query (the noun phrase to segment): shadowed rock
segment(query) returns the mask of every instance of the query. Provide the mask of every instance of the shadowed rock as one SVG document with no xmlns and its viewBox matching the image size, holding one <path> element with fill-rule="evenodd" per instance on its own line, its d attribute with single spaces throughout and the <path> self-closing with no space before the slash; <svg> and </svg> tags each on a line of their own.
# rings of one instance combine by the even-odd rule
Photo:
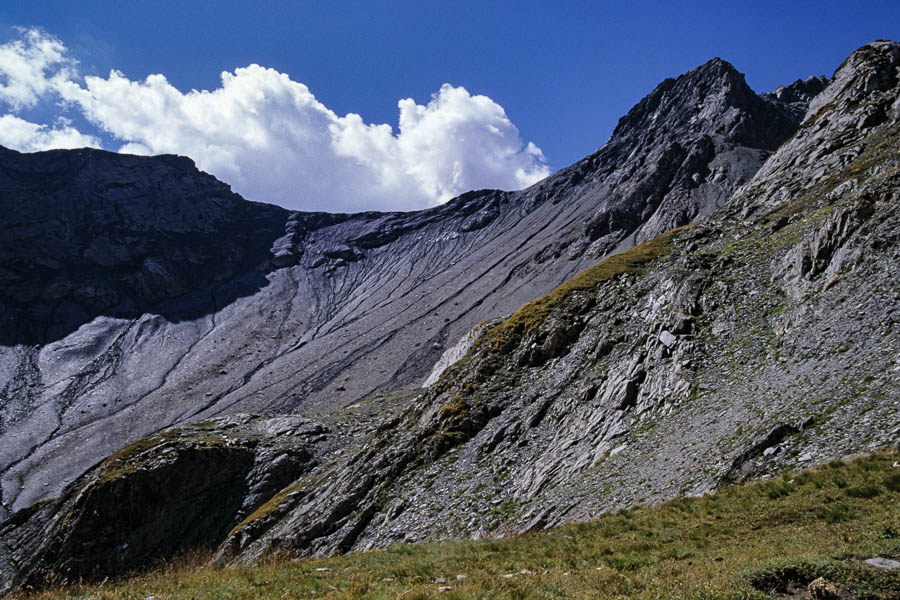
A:
<svg viewBox="0 0 900 600">
<path fill-rule="evenodd" d="M 156 561 L 190 549 L 209 548 L 219 543 L 231 529 L 246 519 L 248 525 L 257 509 L 288 484 L 313 468 L 325 453 L 334 447 L 334 437 L 321 425 L 299 417 L 260 417 L 235 415 L 162 432 L 121 449 L 64 491 L 60 498 L 37 504 L 0 525 L 0 592 L 27 584 L 40 585 L 51 572 L 57 582 L 96 578 L 148 567 Z"/>
</svg>

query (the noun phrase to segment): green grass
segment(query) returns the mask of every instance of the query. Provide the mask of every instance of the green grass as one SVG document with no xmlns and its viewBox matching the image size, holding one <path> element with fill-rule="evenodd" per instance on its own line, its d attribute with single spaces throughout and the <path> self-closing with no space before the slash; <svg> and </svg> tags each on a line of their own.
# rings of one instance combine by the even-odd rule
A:
<svg viewBox="0 0 900 600">
<path fill-rule="evenodd" d="M 333 600 L 396 598 L 636 598 L 754 599 L 773 598 L 769 593 L 804 588 L 812 580 L 823 576 L 852 597 L 887 600 L 900 597 L 900 573 L 874 570 L 862 561 L 874 555 L 900 559 L 900 492 L 892 488 L 900 469 L 892 465 L 899 459 L 895 451 L 883 451 L 847 464 L 835 464 L 753 485 L 732 488 L 701 498 L 682 498 L 654 507 L 640 507 L 607 515 L 593 522 L 562 526 L 546 532 L 499 540 L 455 541 L 417 545 L 396 545 L 385 550 L 295 562 L 278 560 L 253 568 L 219 569 L 201 566 L 202 559 L 181 560 L 127 580 L 53 590 L 31 596 L 32 600 L 70 598 L 122 599 L 217 598 L 328 598 Z M 875 490 L 879 493 L 849 494 L 845 490 Z M 439 585 L 449 585 L 452 590 L 439 592 Z"/>
<path fill-rule="evenodd" d="M 144 462 L 141 458 L 148 451 L 157 451 L 162 444 L 179 440 L 180 430 L 168 430 L 144 437 L 121 448 L 104 461 L 100 469 L 99 477 L 104 481 L 111 481 L 129 474 L 140 468 Z"/>
<path fill-rule="evenodd" d="M 303 487 L 298 483 L 294 483 L 282 489 L 278 493 L 263 504 L 230 531 L 228 535 L 230 537 L 240 530 L 266 518 L 284 504 L 290 500 L 292 494 L 300 491 Z"/>
<path fill-rule="evenodd" d="M 591 291 L 601 283 L 622 274 L 635 271 L 643 265 L 668 254 L 672 247 L 674 234 L 685 227 L 681 227 L 662 234 L 653 239 L 644 242 L 626 251 L 611 256 L 576 275 L 544 296 L 526 304 L 501 323 L 491 329 L 475 343 L 476 348 L 484 345 L 492 349 L 502 350 L 538 328 L 543 324 L 553 309 L 562 304 L 579 292 Z"/>
</svg>

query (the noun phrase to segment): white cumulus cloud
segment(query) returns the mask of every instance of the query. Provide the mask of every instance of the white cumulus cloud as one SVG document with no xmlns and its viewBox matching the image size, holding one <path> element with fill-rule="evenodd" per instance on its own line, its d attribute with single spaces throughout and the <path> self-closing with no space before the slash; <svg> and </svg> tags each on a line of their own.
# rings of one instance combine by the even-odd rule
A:
<svg viewBox="0 0 900 600">
<path fill-rule="evenodd" d="M 13 115 L 8 114 L 0 116 L 0 145 L 26 152 L 32 152 L 53 149 L 69 149 L 87 147 L 101 148 L 99 138 L 83 134 L 73 127 L 64 119 L 59 119 L 53 127 L 30 122 Z"/>
<path fill-rule="evenodd" d="M 471 189 L 491 187 L 517 189 L 530 185 L 550 173 L 540 150 L 532 143 L 525 144 L 502 107 L 486 96 L 470 94 L 466 89 L 444 84 L 424 106 L 408 98 L 399 101 L 399 125 L 396 131 L 388 124 L 367 124 L 359 114 L 339 116 L 316 99 L 305 85 L 276 70 L 253 64 L 221 75 L 221 86 L 211 91 L 179 91 L 161 73 L 139 81 L 113 70 L 108 77 L 76 78 L 62 43 L 39 32 L 28 31 L 25 38 L 0 47 L 0 63 L 10 53 L 17 57 L 33 57 L 31 70 L 16 66 L 16 71 L 27 75 L 7 78 L 16 92 L 0 97 L 14 109 L 34 103 L 36 97 L 53 93 L 65 106 L 76 107 L 89 121 L 120 143 L 118 151 L 140 154 L 174 153 L 190 156 L 204 170 L 231 184 L 235 190 L 248 198 L 306 210 L 352 211 L 365 210 L 406 210 L 431 206 Z M 75 142 L 82 135 L 63 122 L 62 127 L 37 129 L 34 135 L 45 134 L 43 139 Z M 0 122 L 0 143 L 16 135 L 4 133 L 22 125 L 9 119 Z M 90 136 L 82 136 L 86 145 L 96 145 Z M 0 74 L 8 71 L 0 64 Z"/>
<path fill-rule="evenodd" d="M 75 61 L 68 57 L 66 49 L 61 41 L 37 29 L 19 29 L 22 38 L 0 45 L 0 100 L 11 106 L 13 110 L 34 106 L 42 96 L 54 90 L 56 86 L 74 76 Z"/>
</svg>

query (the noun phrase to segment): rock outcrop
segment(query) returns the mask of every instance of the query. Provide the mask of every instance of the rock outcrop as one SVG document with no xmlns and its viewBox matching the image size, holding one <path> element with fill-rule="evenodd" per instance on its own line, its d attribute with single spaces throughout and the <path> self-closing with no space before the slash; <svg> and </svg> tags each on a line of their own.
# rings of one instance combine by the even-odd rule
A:
<svg viewBox="0 0 900 600">
<path fill-rule="evenodd" d="M 101 577 L 147 567 L 182 550 L 215 546 L 237 524 L 247 528 L 277 492 L 316 466 L 326 454 L 335 449 L 336 436 L 322 425 L 297 416 L 269 417 L 234 415 L 160 432 L 121 449 L 65 490 L 59 498 L 38 503 L 0 524 L 0 589 L 40 583 L 51 573 L 59 580 Z"/>
<path fill-rule="evenodd" d="M 0 299 L 5 310 L 0 325 L 0 342 L 4 346 L 39 346 L 64 338 L 99 316 L 133 316 L 157 308 L 171 318 L 189 319 L 216 310 L 214 305 L 197 302 L 167 311 L 164 302 L 259 269 L 256 285 L 262 285 L 272 243 L 283 228 L 289 212 L 278 207 L 245 201 L 216 179 L 197 170 L 190 158 L 173 156 L 143 157 L 120 155 L 88 149 L 24 154 L 0 148 L 0 200 L 5 215 L 0 230 L 4 243 L 0 251 Z"/>
<path fill-rule="evenodd" d="M 607 144 L 591 156 L 522 192 L 473 191 L 437 208 L 411 213 L 339 215 L 293 212 L 244 201 L 182 157 L 127 157 L 93 150 L 25 154 L 0 152 L 0 235 L 5 240 L 0 257 L 0 517 L 61 493 L 65 485 L 123 446 L 170 425 L 239 412 L 304 413 L 320 418 L 373 395 L 421 385 L 444 352 L 482 321 L 514 312 L 522 303 L 542 295 L 601 258 L 707 214 L 722 204 L 800 124 L 798 109 L 815 90 L 815 79 L 800 93 L 757 96 L 733 67 L 717 59 L 676 79 L 666 81 L 624 117 Z"/>
</svg>

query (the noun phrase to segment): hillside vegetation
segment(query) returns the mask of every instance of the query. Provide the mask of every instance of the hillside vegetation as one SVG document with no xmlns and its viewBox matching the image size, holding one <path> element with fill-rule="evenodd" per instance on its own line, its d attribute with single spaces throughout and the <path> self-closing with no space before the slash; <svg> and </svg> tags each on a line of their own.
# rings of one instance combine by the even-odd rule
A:
<svg viewBox="0 0 900 600">
<path fill-rule="evenodd" d="M 327 559 L 295 561 L 274 559 L 257 567 L 225 569 L 203 566 L 205 555 L 179 559 L 133 578 L 90 586 L 73 586 L 19 597 L 34 600 L 73 598 L 117 599 L 326 598 L 334 599 L 427 598 L 686 598 L 711 599 L 792 597 L 810 598 L 809 587 L 832 590 L 842 599 L 894 599 L 900 597 L 900 571 L 871 567 L 864 560 L 876 557 L 900 560 L 900 456 L 893 448 L 847 462 L 836 461 L 818 469 L 787 474 L 765 481 L 731 488 L 703 497 L 678 499 L 654 507 L 644 506 L 608 514 L 595 521 L 562 526 L 540 533 L 502 539 L 394 545 L 386 550 L 358 553 Z"/>
</svg>

